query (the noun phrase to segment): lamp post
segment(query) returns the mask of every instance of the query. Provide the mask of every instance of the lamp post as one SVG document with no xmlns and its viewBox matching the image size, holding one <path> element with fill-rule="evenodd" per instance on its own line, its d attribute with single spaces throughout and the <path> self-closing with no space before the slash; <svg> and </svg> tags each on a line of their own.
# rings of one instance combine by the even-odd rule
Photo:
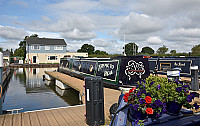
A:
<svg viewBox="0 0 200 126">
<path fill-rule="evenodd" d="M 3 91 L 2 87 L 3 89 L 2 80 L 3 74 L 2 73 L 3 69 L 2 71 L 3 67 L 3 54 L 4 53 L 0 52 L 0 94 L 1 92 L 0 97 L 0 115 L 2 115 L 2 89 Z"/>
</svg>

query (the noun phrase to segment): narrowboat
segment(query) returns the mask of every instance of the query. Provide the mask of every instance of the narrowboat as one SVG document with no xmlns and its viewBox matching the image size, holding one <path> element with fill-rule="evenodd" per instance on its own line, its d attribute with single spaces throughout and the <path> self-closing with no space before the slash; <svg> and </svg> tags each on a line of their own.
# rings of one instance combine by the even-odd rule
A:
<svg viewBox="0 0 200 126">
<path fill-rule="evenodd" d="M 182 76 L 190 76 L 191 71 L 190 70 L 191 66 L 198 66 L 199 69 L 200 67 L 200 57 L 163 57 L 165 58 L 153 57 L 155 58 L 150 58 L 148 59 L 149 63 L 149 68 L 151 72 L 155 69 L 155 66 L 159 72 L 160 70 L 160 73 L 164 73 L 168 70 L 176 68 L 180 68 L 181 72 L 180 70 Z M 199 74 L 200 76 L 200 72 L 199 70 Z"/>
<path fill-rule="evenodd" d="M 136 86 L 138 81 L 144 79 L 150 75 L 148 59 L 143 57 L 144 56 L 118 56 L 120 57 L 110 58 L 61 58 L 60 61 L 59 72 L 69 74 L 76 77 L 83 78 L 87 76 L 93 77 L 96 76 L 100 76 L 103 78 L 104 84 L 111 86 L 119 87 L 122 86 L 126 87 L 127 86 Z"/>
</svg>

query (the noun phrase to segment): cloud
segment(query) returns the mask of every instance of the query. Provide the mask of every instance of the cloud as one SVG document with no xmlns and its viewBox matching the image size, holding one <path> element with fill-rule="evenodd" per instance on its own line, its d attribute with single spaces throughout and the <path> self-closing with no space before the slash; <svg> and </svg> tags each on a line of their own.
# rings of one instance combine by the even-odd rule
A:
<svg viewBox="0 0 200 126">
<path fill-rule="evenodd" d="M 74 15 L 63 16 L 63 17 L 56 21 L 52 21 L 49 17 L 44 16 L 43 15 L 42 20 L 35 20 L 25 25 L 29 31 L 44 32 L 44 31 L 49 32 L 56 32 L 60 34 L 60 36 L 64 37 L 65 39 L 84 40 L 91 39 L 96 37 L 96 33 L 94 31 L 95 27 L 95 23 L 94 22 L 90 17 L 81 15 L 74 14 Z"/>
<path fill-rule="evenodd" d="M 120 28 L 118 28 L 115 32 L 115 34 L 126 34 L 127 37 L 125 38 L 133 38 L 131 37 L 132 35 L 145 34 L 155 32 L 161 30 L 164 26 L 164 25 L 160 19 L 158 18 L 152 17 L 144 14 L 140 14 L 132 12 L 124 19 L 124 20 L 121 25 Z"/>
<path fill-rule="evenodd" d="M 0 37 L 7 40 L 21 40 L 28 34 L 21 28 L 17 28 L 9 26 L 4 26 L 0 25 Z"/>
<path fill-rule="evenodd" d="M 23 1 L 11 1 L 11 3 L 17 5 L 27 8 L 29 6 L 28 3 L 27 3 Z"/>
<path fill-rule="evenodd" d="M 49 10 L 64 11 L 68 11 L 76 13 L 84 13 L 96 8 L 96 7 L 98 3 L 97 1 L 83 0 L 66 0 L 68 1 L 64 1 L 54 4 L 52 4 L 47 7 Z"/>
<path fill-rule="evenodd" d="M 162 43 L 162 39 L 161 41 L 160 37 L 156 36 L 152 36 L 148 38 L 147 41 L 150 45 L 157 45 Z"/>
<path fill-rule="evenodd" d="M 198 28 L 190 29 L 192 28 L 188 29 L 181 28 L 177 29 L 169 31 L 169 35 L 172 36 L 179 37 L 183 37 L 196 38 L 200 38 L 200 28 Z"/>
<path fill-rule="evenodd" d="M 78 29 L 74 29 L 73 31 L 67 32 L 60 32 L 60 35 L 64 38 L 74 40 L 88 40 L 96 37 L 96 33 L 94 32 L 82 32 Z"/>
</svg>

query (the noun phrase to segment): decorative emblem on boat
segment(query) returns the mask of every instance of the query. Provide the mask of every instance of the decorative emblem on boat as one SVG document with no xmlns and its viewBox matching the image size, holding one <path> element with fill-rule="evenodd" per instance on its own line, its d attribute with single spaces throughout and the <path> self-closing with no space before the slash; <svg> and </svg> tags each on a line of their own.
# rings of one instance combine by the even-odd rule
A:
<svg viewBox="0 0 200 126">
<path fill-rule="evenodd" d="M 79 64 L 79 72 L 81 68 L 81 64 Z"/>
<path fill-rule="evenodd" d="M 68 65 L 68 61 L 66 64 L 66 68 Z"/>
<path fill-rule="evenodd" d="M 131 60 L 127 63 L 129 64 L 126 66 L 125 72 L 125 76 L 126 74 L 129 78 L 129 80 L 131 80 L 131 76 L 135 75 L 135 74 L 139 76 L 140 79 L 141 77 L 145 72 L 144 66 L 142 62 L 138 62 L 138 63 L 133 60 Z"/>
<path fill-rule="evenodd" d="M 93 70 L 93 65 L 90 65 L 90 72 L 94 71 Z"/>
</svg>

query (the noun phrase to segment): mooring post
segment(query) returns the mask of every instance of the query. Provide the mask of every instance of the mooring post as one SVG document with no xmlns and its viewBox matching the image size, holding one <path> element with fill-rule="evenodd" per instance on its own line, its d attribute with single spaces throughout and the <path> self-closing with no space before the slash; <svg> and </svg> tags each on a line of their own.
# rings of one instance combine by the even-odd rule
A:
<svg viewBox="0 0 200 126">
<path fill-rule="evenodd" d="M 2 75 L 3 67 L 3 54 L 4 53 L 0 52 L 0 115 L 2 115 L 2 98 L 3 88 L 2 81 L 3 73 Z"/>
<path fill-rule="evenodd" d="M 199 83 L 198 70 L 198 66 L 191 66 L 191 90 L 195 91 L 199 91 Z"/>
<path fill-rule="evenodd" d="M 89 125 L 93 126 L 100 125 L 104 125 L 105 121 L 104 106 L 104 96 L 103 83 L 103 79 L 104 78 L 96 76 L 98 77 L 86 77 L 85 80 L 85 94 L 86 112 L 86 123 Z"/>
</svg>

